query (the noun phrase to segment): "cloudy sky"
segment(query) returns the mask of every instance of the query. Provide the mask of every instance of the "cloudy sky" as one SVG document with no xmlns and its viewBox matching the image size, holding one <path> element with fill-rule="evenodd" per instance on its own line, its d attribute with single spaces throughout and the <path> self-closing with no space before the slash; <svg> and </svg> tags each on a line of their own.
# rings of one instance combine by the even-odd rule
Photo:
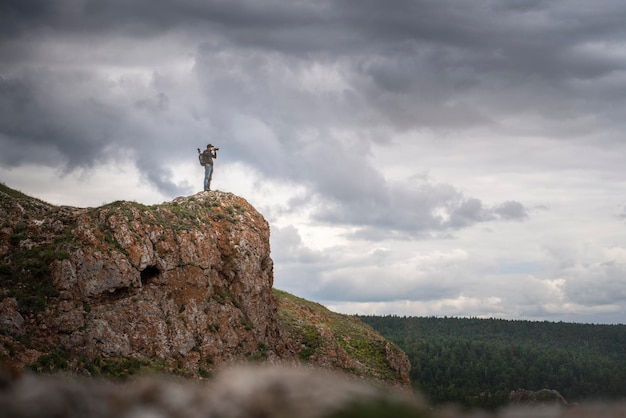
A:
<svg viewBox="0 0 626 418">
<path fill-rule="evenodd" d="M 201 191 L 203 174 L 195 151 L 210 142 L 220 148 L 212 188 L 241 195 L 270 221 L 276 287 L 345 313 L 487 317 L 595 323 L 626 323 L 626 3 L 622 0 L 207 0 L 4 0 L 0 6 L 0 182 L 51 203 L 87 207 L 124 199 L 153 204 Z"/>
</svg>

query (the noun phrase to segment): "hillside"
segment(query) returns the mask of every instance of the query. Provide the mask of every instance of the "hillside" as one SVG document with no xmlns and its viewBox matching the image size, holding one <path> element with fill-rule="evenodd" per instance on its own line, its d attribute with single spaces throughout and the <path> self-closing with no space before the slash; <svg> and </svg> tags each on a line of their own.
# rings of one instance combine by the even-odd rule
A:
<svg viewBox="0 0 626 418">
<path fill-rule="evenodd" d="M 0 184 L 0 358 L 18 369 L 25 367 L 42 372 L 65 370 L 91 375 L 120 376 L 152 370 L 206 378 L 224 366 L 243 361 L 289 364 L 309 364 L 408 387 L 408 360 L 402 351 L 356 320 L 325 313 L 326 319 L 310 317 L 304 307 L 310 303 L 281 292 L 273 293 L 273 263 L 270 256 L 268 223 L 244 198 L 218 191 L 204 192 L 151 206 L 121 200 L 94 209 L 51 205 Z M 348 341 L 370 342 L 378 348 L 376 356 L 365 356 Z M 325 320 L 332 317 L 334 322 L 351 321 L 353 327 L 329 329 Z M 310 338 L 317 331 L 321 345 L 311 347 Z M 303 353 L 303 345 L 313 351 Z M 338 342 L 331 350 L 330 341 Z"/>
<path fill-rule="evenodd" d="M 376 381 L 381 381 L 405 388 L 410 386 L 409 375 L 410 365 L 406 354 L 394 344 L 384 338 L 372 328 L 355 317 L 335 313 L 320 305 L 279 290 L 273 290 L 279 301 L 278 319 L 283 329 L 293 342 L 301 359 L 310 364 L 325 368 L 330 368 L 363 378 Z"/>
</svg>

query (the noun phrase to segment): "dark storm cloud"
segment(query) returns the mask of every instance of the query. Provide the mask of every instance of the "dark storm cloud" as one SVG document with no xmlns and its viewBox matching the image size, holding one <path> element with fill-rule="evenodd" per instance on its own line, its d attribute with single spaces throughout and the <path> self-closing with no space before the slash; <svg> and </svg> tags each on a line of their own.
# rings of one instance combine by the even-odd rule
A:
<svg viewBox="0 0 626 418">
<path fill-rule="evenodd" d="M 168 195 L 176 195 L 190 191 L 186 187 L 176 185 L 171 182 L 172 173 L 162 166 L 163 159 L 158 154 L 169 151 L 175 155 L 168 147 L 153 147 L 150 143 L 155 136 L 148 135 L 150 130 L 134 122 L 132 115 L 137 109 L 151 113 L 156 117 L 156 113 L 167 106 L 167 98 L 161 94 L 153 98 L 144 97 L 133 103 L 120 104 L 114 96 L 108 93 L 113 86 L 108 82 L 89 73 L 80 72 L 68 74 L 38 70 L 25 73 L 18 77 L 6 79 L 0 78 L 0 141 L 3 151 L 0 155 L 0 163 L 6 166 L 15 167 L 29 163 L 61 168 L 65 173 L 79 168 L 88 169 L 99 163 L 122 158 L 126 152 L 132 152 L 137 166 L 149 182 Z"/>
<path fill-rule="evenodd" d="M 2 33 L 6 36 L 18 36 L 26 32 L 98 33 L 117 32 L 121 31 L 132 36 L 143 36 L 175 30 L 188 30 L 198 26 L 203 26 L 205 31 L 215 27 L 240 33 L 242 40 L 254 40 L 253 32 L 270 28 L 276 29 L 303 26 L 319 18 L 317 12 L 320 8 L 314 2 L 300 1 L 287 2 L 271 0 L 263 2 L 214 0 L 210 1 L 196 0 L 161 1 L 157 3 L 147 0 L 139 0 L 131 2 L 116 0 L 104 2 L 97 0 L 6 0 L 0 10 L 3 26 Z"/>
<path fill-rule="evenodd" d="M 447 65 L 469 63 L 498 71 L 504 68 L 524 73 L 528 67 L 554 69 L 556 63 L 572 64 L 560 60 L 569 47 L 584 42 L 618 39 L 626 32 L 622 24 L 625 11 L 620 2 L 603 2 L 603 7 L 591 7 L 588 2 L 544 1 L 496 2 L 484 0 L 467 3 L 445 0 L 399 0 L 390 5 L 383 0 L 303 1 L 286 2 L 281 0 L 266 1 L 261 4 L 251 0 L 234 2 L 223 0 L 215 1 L 185 0 L 153 2 L 146 0 L 130 2 L 119 0 L 104 2 L 95 0 L 57 1 L 33 0 L 8 0 L 3 3 L 2 13 L 5 33 L 13 35 L 27 31 L 48 30 L 63 32 L 123 31 L 136 36 L 138 27 L 150 33 L 195 29 L 209 33 L 216 29 L 235 44 L 285 52 L 306 54 L 312 51 L 358 54 L 366 51 L 382 53 L 381 46 L 387 47 L 386 54 L 418 52 L 430 45 L 474 52 L 465 56 L 448 55 L 445 49 L 432 57 Z M 582 68 L 577 65 L 568 69 L 574 74 Z"/>
<path fill-rule="evenodd" d="M 49 73 L 37 72 L 6 80 L 0 77 L 0 130 L 3 146 L 10 153 L 2 153 L 0 160 L 3 164 L 15 166 L 30 162 L 51 165 L 58 163 L 61 157 L 71 167 L 90 166 L 101 151 L 101 143 L 105 143 L 115 126 L 111 121 L 111 111 L 101 106 L 97 102 L 86 100 L 77 102 L 68 98 L 61 90 L 65 80 L 54 79 Z"/>
</svg>

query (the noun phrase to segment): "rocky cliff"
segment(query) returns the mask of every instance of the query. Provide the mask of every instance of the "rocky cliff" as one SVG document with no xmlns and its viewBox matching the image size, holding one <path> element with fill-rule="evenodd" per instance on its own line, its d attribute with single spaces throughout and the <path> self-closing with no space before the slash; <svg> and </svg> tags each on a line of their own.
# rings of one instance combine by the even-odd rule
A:
<svg viewBox="0 0 626 418">
<path fill-rule="evenodd" d="M 88 358 L 130 358 L 147 362 L 162 362 L 165 366 L 200 372 L 232 359 L 255 357 L 290 359 L 293 355 L 284 344 L 276 318 L 277 303 L 272 294 L 273 275 L 269 244 L 269 227 L 264 218 L 243 199 L 228 193 L 206 192 L 150 207 L 130 202 L 117 202 L 97 208 L 88 209 L 54 206 L 32 199 L 2 195 L 0 245 L 4 294 L 1 323 L 4 331 L 14 337 L 27 336 L 41 352 L 56 349 Z"/>
<path fill-rule="evenodd" d="M 303 361 L 324 367 L 357 370 L 354 366 L 364 360 L 350 361 L 350 345 L 338 345 L 331 353 L 318 350 L 316 356 L 302 353 L 311 334 L 300 331 L 311 328 L 340 342 L 343 338 L 327 333 L 319 322 L 311 326 L 304 317 L 294 326 L 286 327 L 284 317 L 279 317 L 279 299 L 272 293 L 273 265 L 270 255 L 268 223 L 247 201 L 230 193 L 206 192 L 151 206 L 130 202 L 116 202 L 96 208 L 79 208 L 51 205 L 1 185 L 0 190 L 0 355 L 19 368 L 25 365 L 44 371 L 63 369 L 92 373 L 124 374 L 143 368 L 173 371 L 187 375 L 204 376 L 223 365 L 248 359 L 274 363 L 298 363 Z M 380 373 L 365 364 L 357 374 L 408 386 L 408 359 L 398 348 L 386 342 L 379 342 L 383 355 L 375 359 L 391 372 Z"/>
</svg>

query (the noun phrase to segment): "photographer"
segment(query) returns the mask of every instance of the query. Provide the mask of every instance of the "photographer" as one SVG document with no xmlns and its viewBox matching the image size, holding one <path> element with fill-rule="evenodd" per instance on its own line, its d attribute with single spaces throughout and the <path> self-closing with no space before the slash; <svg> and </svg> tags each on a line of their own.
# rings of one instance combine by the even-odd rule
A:
<svg viewBox="0 0 626 418">
<path fill-rule="evenodd" d="M 220 149 L 215 147 L 211 144 L 208 144 L 206 149 L 201 152 L 199 147 L 197 150 L 199 157 L 200 164 L 205 167 L 204 187 L 204 191 L 210 191 L 210 183 L 212 178 L 213 168 L 213 159 L 217 157 L 217 151 Z"/>
</svg>

